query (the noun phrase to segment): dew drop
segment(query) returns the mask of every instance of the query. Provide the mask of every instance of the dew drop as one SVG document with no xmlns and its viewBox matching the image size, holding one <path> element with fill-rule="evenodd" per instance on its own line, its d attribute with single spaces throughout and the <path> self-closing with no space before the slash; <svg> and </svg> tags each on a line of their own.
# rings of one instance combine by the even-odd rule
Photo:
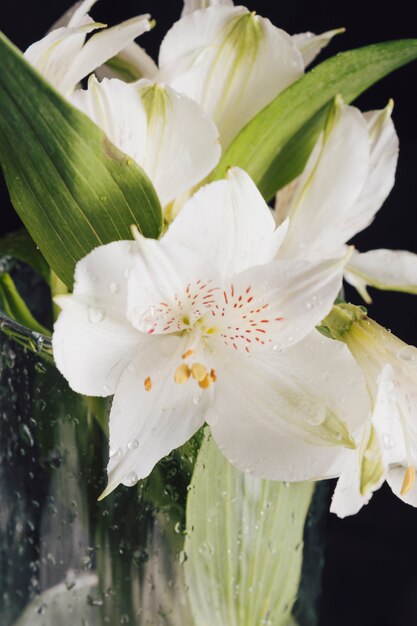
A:
<svg viewBox="0 0 417 626">
<path fill-rule="evenodd" d="M 110 394 L 111 390 L 109 386 L 105 384 L 102 387 L 103 394 L 104 392 L 106 395 Z"/>
<path fill-rule="evenodd" d="M 129 450 L 134 450 L 138 448 L 139 447 L 139 443 L 137 439 L 132 439 L 132 440 L 128 442 L 127 446 Z"/>
<path fill-rule="evenodd" d="M 96 324 L 100 323 L 104 320 L 105 316 L 105 313 L 103 309 L 95 307 L 88 307 L 88 318 L 91 323 Z"/>
<path fill-rule="evenodd" d="M 123 481 L 125 485 L 130 487 L 135 485 L 138 481 L 138 477 L 136 473 L 134 472 L 130 472 L 124 479 L 124 481 Z"/>
<path fill-rule="evenodd" d="M 119 284 L 115 282 L 111 282 L 109 286 L 109 289 L 112 294 L 116 294 L 119 293 L 120 289 L 120 285 Z"/>
<path fill-rule="evenodd" d="M 197 395 L 192 398 L 192 404 L 196 406 L 199 404 L 201 398 L 202 397 L 201 396 L 197 396 Z"/>
</svg>

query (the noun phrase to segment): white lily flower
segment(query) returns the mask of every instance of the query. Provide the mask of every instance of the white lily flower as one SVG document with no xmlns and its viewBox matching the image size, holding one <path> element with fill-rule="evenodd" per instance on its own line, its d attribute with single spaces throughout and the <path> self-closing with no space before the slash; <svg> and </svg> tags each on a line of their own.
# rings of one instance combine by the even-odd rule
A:
<svg viewBox="0 0 417 626">
<path fill-rule="evenodd" d="M 415 481 L 417 462 L 417 349 L 405 343 L 369 318 L 362 308 L 351 305 L 340 305 L 335 307 L 323 323 L 330 331 L 333 337 L 345 343 L 364 372 L 373 407 L 370 418 L 363 428 L 362 441 L 359 451 L 343 453 L 344 466 L 334 494 L 331 509 L 341 517 L 354 514 L 369 501 L 373 493 L 386 480 L 395 494 L 407 503 L 417 506 L 417 485 Z"/>
<path fill-rule="evenodd" d="M 398 155 L 398 140 L 391 118 L 392 102 L 383 110 L 361 114 L 359 110 L 351 106 L 345 106 L 339 97 L 330 112 L 326 127 L 312 152 L 302 175 L 277 195 L 276 217 L 277 223 L 289 217 L 288 235 L 280 251 L 280 258 L 304 258 L 312 260 L 342 256 L 345 252 L 345 243 L 371 223 L 393 186 Z M 402 251 L 375 250 L 364 254 L 354 254 L 346 267 L 345 279 L 357 288 L 366 301 L 371 301 L 366 290 L 367 285 L 385 289 L 393 289 L 415 293 L 417 289 L 417 255 Z"/>
<path fill-rule="evenodd" d="M 218 138 L 218 131 L 211 119 L 193 100 L 175 92 L 172 88 L 143 79 L 135 83 L 125 83 L 117 79 L 105 79 L 101 82 L 91 75 L 87 90 L 78 90 L 70 98 L 71 102 L 90 117 L 95 123 L 103 129 L 111 141 L 120 149 L 135 160 L 147 173 L 154 185 L 163 207 L 204 179 L 216 165 L 220 157 L 221 150 Z"/>
<path fill-rule="evenodd" d="M 132 485 L 140 478 L 145 477 L 162 457 L 189 439 L 207 420 L 221 449 L 236 466 L 268 478 L 299 480 L 333 474 L 341 446 L 354 446 L 350 433 L 361 427 L 369 405 L 359 369 L 345 347 L 321 336 L 313 329 L 331 307 L 341 285 L 343 262 L 274 261 L 285 232 L 286 224 L 276 229 L 268 207 L 248 175 L 240 169 L 231 169 L 227 180 L 218 181 L 200 189 L 188 202 L 160 242 L 139 237 L 136 242 L 115 242 L 95 249 L 76 265 L 74 294 L 57 299 L 63 310 L 54 327 L 53 346 L 56 364 L 74 390 L 83 394 L 105 396 L 115 393 L 110 418 L 110 439 L 109 482 L 103 498 L 119 484 Z M 349 380 L 351 402 L 339 402 Z"/>
<path fill-rule="evenodd" d="M 151 29 L 150 15 L 146 14 L 131 19 L 111 28 L 106 28 L 105 24 L 94 22 L 87 13 L 97 0 L 85 0 L 71 12 L 67 25 L 58 27 L 50 32 L 41 40 L 33 44 L 25 51 L 24 56 L 53 86 L 65 96 L 72 93 L 80 81 L 109 59 L 114 57 L 122 50 L 131 44 L 135 38 Z M 87 34 L 97 29 L 105 29 L 92 36 L 86 41 Z"/>
<path fill-rule="evenodd" d="M 272 25 L 268 19 L 260 17 L 241 6 L 211 6 L 203 10 L 198 10 L 185 15 L 169 30 L 162 43 L 159 56 L 160 79 L 198 102 L 211 117 L 219 128 L 222 145 L 224 149 L 248 121 L 290 84 L 303 74 L 303 61 L 295 44 L 288 34 Z"/>
</svg>

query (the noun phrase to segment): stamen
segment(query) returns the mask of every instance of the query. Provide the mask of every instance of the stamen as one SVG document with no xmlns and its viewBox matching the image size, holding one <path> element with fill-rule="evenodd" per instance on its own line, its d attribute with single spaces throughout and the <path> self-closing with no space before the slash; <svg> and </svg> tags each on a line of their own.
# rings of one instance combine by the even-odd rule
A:
<svg viewBox="0 0 417 626">
<path fill-rule="evenodd" d="M 198 381 L 199 386 L 203 389 L 208 389 L 212 383 L 212 379 L 210 375 L 207 373 L 205 377 L 201 380 Z"/>
<path fill-rule="evenodd" d="M 405 495 L 413 488 L 415 480 L 415 468 L 413 465 L 409 465 L 406 470 L 405 473 L 403 482 L 401 490 L 401 495 Z"/>
<path fill-rule="evenodd" d="M 200 363 L 193 363 L 192 367 L 191 368 L 191 373 L 194 379 L 198 381 L 199 383 L 205 379 L 208 375 L 207 368 L 203 365 Z"/>
<path fill-rule="evenodd" d="M 178 384 L 182 384 L 186 383 L 189 379 L 191 374 L 191 371 L 188 365 L 184 363 L 178 366 L 174 374 L 174 381 Z"/>
<path fill-rule="evenodd" d="M 152 382 L 150 377 L 149 376 L 145 378 L 144 383 L 144 387 L 147 392 L 151 390 L 152 386 Z"/>
<path fill-rule="evenodd" d="M 194 352 L 194 350 L 192 349 L 187 350 L 182 356 L 182 359 L 186 359 L 190 357 Z"/>
<path fill-rule="evenodd" d="M 214 384 L 217 380 L 217 374 L 215 369 L 211 369 L 210 376 L 210 377 Z"/>
</svg>

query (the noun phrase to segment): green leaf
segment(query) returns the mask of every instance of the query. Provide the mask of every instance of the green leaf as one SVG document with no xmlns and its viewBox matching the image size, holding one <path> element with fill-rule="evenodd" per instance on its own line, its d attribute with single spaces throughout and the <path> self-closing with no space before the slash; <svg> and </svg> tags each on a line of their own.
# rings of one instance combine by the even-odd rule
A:
<svg viewBox="0 0 417 626">
<path fill-rule="evenodd" d="M 13 204 L 29 232 L 51 267 L 67 286 L 71 287 L 75 263 L 96 246 L 115 240 L 131 239 L 130 226 L 134 223 L 146 237 L 158 237 L 162 228 L 162 211 L 155 191 L 147 176 L 135 162 L 117 149 L 94 123 L 65 100 L 27 63 L 21 54 L 4 36 L 0 34 L 0 160 Z"/>
<path fill-rule="evenodd" d="M 0 239 L 0 256 L 11 256 L 24 262 L 30 266 L 35 270 L 43 277 L 45 281 L 49 283 L 50 277 L 50 272 L 48 264 L 26 229 L 21 229 L 7 235 Z"/>
<path fill-rule="evenodd" d="M 250 626 L 265 624 L 276 626 L 286 626 L 290 620 L 291 611 L 298 589 L 302 560 L 303 530 L 314 487 L 312 483 L 285 484 L 275 481 L 260 480 L 235 469 L 220 452 L 211 436 L 206 436 L 199 454 L 187 503 L 187 534 L 184 548 L 186 559 L 184 566 L 192 610 L 197 626 Z"/>
<path fill-rule="evenodd" d="M 8 317 L 31 330 L 44 335 L 50 335 L 49 331 L 40 324 L 35 319 L 20 295 L 10 275 L 6 273 L 2 273 L 0 276 L 0 306 L 3 311 Z"/>
<path fill-rule="evenodd" d="M 341 95 L 345 102 L 351 102 L 370 86 L 393 71 L 417 58 L 417 39 L 409 39 L 376 44 L 338 54 L 317 66 L 283 92 L 248 123 L 231 144 L 210 179 L 223 178 L 229 166 L 239 166 L 249 173 L 267 200 L 271 199 L 277 191 L 301 173 L 317 138 L 324 125 L 328 108 L 335 96 Z"/>
</svg>

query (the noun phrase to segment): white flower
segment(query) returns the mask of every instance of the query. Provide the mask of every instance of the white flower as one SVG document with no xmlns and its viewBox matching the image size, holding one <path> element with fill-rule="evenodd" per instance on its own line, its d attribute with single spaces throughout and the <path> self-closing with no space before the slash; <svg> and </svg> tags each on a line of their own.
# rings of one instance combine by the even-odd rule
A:
<svg viewBox="0 0 417 626">
<path fill-rule="evenodd" d="M 112 142 L 120 149 L 135 160 L 149 176 L 164 207 L 169 203 L 189 190 L 207 176 L 219 161 L 221 151 L 216 127 L 206 113 L 191 99 L 175 92 L 172 88 L 143 79 L 135 83 L 125 83 L 117 79 L 105 79 L 101 82 L 91 75 L 87 90 L 77 90 L 70 98 L 71 102 L 89 116 L 96 124 L 102 128 Z"/>
<path fill-rule="evenodd" d="M 109 480 L 106 495 L 120 483 L 131 485 L 151 471 L 156 462 L 172 450 L 186 442 L 207 420 L 221 449 L 236 466 L 265 477 L 294 481 L 334 474 L 340 446 L 354 446 L 350 433 L 360 428 L 368 412 L 367 396 L 359 370 L 343 345 L 320 336 L 313 328 L 329 310 L 342 282 L 342 262 L 274 261 L 287 225 L 276 229 L 268 208 L 247 173 L 232 168 L 227 179 L 202 188 L 188 202 L 161 241 L 140 238 L 134 242 L 116 242 L 97 248 L 76 265 L 74 294 L 57 299 L 63 310 L 54 327 L 53 343 L 55 362 L 74 390 L 89 395 L 114 395 L 110 418 L 110 441 Z"/>
<path fill-rule="evenodd" d="M 344 453 L 344 466 L 334 494 L 331 509 L 341 517 L 354 514 L 371 498 L 372 494 L 386 479 L 395 494 L 407 503 L 417 506 L 417 486 L 415 482 L 415 470 L 417 466 L 417 348 L 408 345 L 369 318 L 361 308 L 350 305 L 340 305 L 335 307 L 323 323 L 335 338 L 345 343 L 364 372 L 373 407 L 370 418 L 363 428 L 362 441 L 358 451 Z"/>
<path fill-rule="evenodd" d="M 247 122 L 289 85 L 302 75 L 304 67 L 302 57 L 291 37 L 268 20 L 241 6 L 211 6 L 203 10 L 197 10 L 186 15 L 173 25 L 162 42 L 159 57 L 160 79 L 195 100 L 212 118 L 219 129 L 222 145 L 225 149 Z"/>
<path fill-rule="evenodd" d="M 105 24 L 94 22 L 87 13 L 97 0 L 85 0 L 78 6 L 72 10 L 67 23 L 51 31 L 41 40 L 33 44 L 25 51 L 24 56 L 53 86 L 65 96 L 71 94 L 81 80 L 132 43 L 134 39 L 151 28 L 150 16 L 146 14 L 131 19 L 111 28 L 106 28 Z M 87 34 L 97 29 L 105 29 L 92 36 L 86 41 Z"/>
<path fill-rule="evenodd" d="M 345 250 L 345 243 L 371 223 L 393 186 L 398 155 L 398 140 L 391 118 L 392 102 L 383 111 L 374 111 L 363 114 L 356 108 L 344 105 L 338 98 L 328 118 L 325 129 L 317 143 L 301 176 L 277 195 L 276 218 L 278 223 L 288 217 L 290 221 L 287 237 L 280 251 L 280 258 L 304 258 L 312 260 L 341 256 Z M 403 251 L 376 250 L 363 254 L 355 253 L 346 268 L 345 279 L 358 289 L 366 301 L 371 301 L 365 287 L 370 285 L 378 288 L 417 292 L 417 255 Z"/>
</svg>

